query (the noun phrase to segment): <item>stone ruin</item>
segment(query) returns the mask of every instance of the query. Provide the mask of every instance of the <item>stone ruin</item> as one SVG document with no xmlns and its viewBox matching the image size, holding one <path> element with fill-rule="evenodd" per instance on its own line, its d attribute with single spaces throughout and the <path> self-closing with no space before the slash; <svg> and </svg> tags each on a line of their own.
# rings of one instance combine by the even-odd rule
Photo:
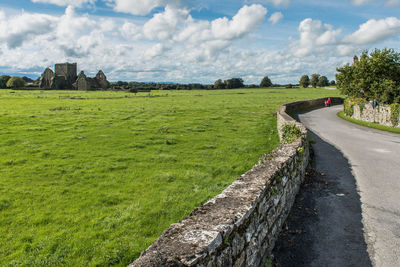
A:
<svg viewBox="0 0 400 267">
<path fill-rule="evenodd" d="M 109 83 L 104 73 L 100 70 L 94 78 L 87 77 L 82 70 L 78 76 L 77 73 L 77 63 L 65 63 L 61 64 L 56 64 L 54 73 L 50 68 L 46 68 L 40 79 L 39 87 L 43 89 L 48 89 L 61 90 L 65 89 L 86 90 L 105 90 L 109 87 Z"/>
</svg>

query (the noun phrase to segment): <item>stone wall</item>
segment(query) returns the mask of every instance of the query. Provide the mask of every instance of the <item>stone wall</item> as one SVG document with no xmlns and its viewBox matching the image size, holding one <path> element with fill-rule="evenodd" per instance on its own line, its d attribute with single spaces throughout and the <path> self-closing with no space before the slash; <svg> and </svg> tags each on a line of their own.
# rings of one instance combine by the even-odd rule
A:
<svg viewBox="0 0 400 267">
<path fill-rule="evenodd" d="M 240 177 L 220 194 L 201 206 L 192 211 L 190 215 L 177 223 L 173 224 L 134 262 L 129 266 L 134 267 L 145 266 L 263 266 L 271 252 L 282 226 L 285 221 L 303 181 L 309 158 L 309 144 L 306 137 L 307 132 L 303 124 L 297 123 L 303 135 L 291 144 L 284 144 L 269 154 L 264 155 L 258 164 Z M 293 112 L 301 109 L 322 106 L 325 99 L 297 102 L 284 105 L 277 113 L 279 130 L 285 124 L 291 124 L 295 121 L 285 112 Z"/>
<path fill-rule="evenodd" d="M 355 119 L 373 123 L 377 123 L 382 125 L 400 128 L 400 125 L 393 125 L 391 121 L 391 110 L 390 105 L 387 105 L 383 104 L 379 105 L 374 109 L 371 103 L 366 103 L 362 105 L 357 105 L 357 104 L 353 106 L 353 115 L 350 117 Z M 399 117 L 399 122 L 400 120 L 400 115 Z"/>
</svg>

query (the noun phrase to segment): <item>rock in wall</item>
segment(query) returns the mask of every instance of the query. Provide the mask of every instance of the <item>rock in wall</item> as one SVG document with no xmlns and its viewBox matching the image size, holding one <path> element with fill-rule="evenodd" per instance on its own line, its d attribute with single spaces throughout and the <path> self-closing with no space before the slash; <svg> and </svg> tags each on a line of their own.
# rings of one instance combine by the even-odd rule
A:
<svg viewBox="0 0 400 267">
<path fill-rule="evenodd" d="M 376 123 L 387 126 L 396 127 L 400 128 L 400 125 L 393 125 L 391 119 L 391 109 L 390 105 L 381 104 L 379 105 L 374 109 L 371 103 L 366 103 L 361 106 L 359 105 L 354 105 L 353 108 L 353 115 L 350 117 L 355 119 L 373 123 Z M 399 115 L 399 120 L 397 121 L 400 121 L 400 117 Z"/>
</svg>

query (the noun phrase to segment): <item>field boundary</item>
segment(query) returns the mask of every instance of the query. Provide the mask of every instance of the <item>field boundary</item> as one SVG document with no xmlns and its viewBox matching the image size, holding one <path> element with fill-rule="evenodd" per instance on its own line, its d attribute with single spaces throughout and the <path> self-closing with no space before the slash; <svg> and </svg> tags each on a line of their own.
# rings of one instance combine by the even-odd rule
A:
<svg viewBox="0 0 400 267">
<path fill-rule="evenodd" d="M 351 123 L 366 127 L 378 130 L 389 132 L 393 133 L 400 134 L 400 128 L 397 128 L 389 126 L 381 125 L 382 124 L 368 122 L 361 120 L 354 119 L 349 117 L 345 115 L 343 111 L 339 112 L 337 114 L 338 117 Z"/>
<path fill-rule="evenodd" d="M 325 98 L 313 100 L 294 102 L 283 105 L 277 113 L 278 121 L 277 125 L 279 134 L 282 141 L 282 129 L 285 125 L 294 123 L 301 131 L 301 136 L 290 144 L 283 144 L 269 154 L 265 154 L 253 168 L 241 176 L 220 194 L 201 206 L 192 211 L 191 214 L 177 223 L 173 224 L 135 261 L 129 266 L 133 267 L 144 266 L 264 266 L 274 246 L 276 240 L 293 204 L 304 178 L 309 161 L 309 143 L 307 139 L 307 129 L 300 123 L 295 121 L 288 113 L 323 106 Z M 338 104 L 344 101 L 340 98 L 331 98 L 333 104 Z"/>
<path fill-rule="evenodd" d="M 370 102 L 360 98 L 358 99 L 347 99 L 345 104 L 344 115 L 348 118 L 359 121 L 362 121 L 367 123 L 380 125 L 388 127 L 393 127 L 395 130 L 400 128 L 399 120 L 400 122 L 400 104 L 394 104 L 391 105 L 387 104 L 379 104 L 375 106 Z"/>
</svg>

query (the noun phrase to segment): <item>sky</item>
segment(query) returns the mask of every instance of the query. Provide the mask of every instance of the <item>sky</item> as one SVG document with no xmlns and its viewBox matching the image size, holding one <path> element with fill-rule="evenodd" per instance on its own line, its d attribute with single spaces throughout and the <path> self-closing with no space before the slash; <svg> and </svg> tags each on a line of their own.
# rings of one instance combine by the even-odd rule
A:
<svg viewBox="0 0 400 267">
<path fill-rule="evenodd" d="M 53 68 L 55 63 L 77 62 L 79 71 L 84 70 L 86 74 L 94 76 L 100 69 L 104 71 L 110 81 L 127 81 L 193 83 L 212 84 L 215 80 L 241 77 L 246 84 L 259 84 L 263 76 L 268 76 L 275 84 L 297 83 L 302 75 L 316 73 L 327 76 L 331 80 L 335 78 L 336 68 L 352 61 L 353 56 L 366 50 L 392 48 L 399 52 L 400 42 L 400 0 L 203 0 L 0 0 L 0 73 L 38 78 L 47 66 Z"/>
</svg>

